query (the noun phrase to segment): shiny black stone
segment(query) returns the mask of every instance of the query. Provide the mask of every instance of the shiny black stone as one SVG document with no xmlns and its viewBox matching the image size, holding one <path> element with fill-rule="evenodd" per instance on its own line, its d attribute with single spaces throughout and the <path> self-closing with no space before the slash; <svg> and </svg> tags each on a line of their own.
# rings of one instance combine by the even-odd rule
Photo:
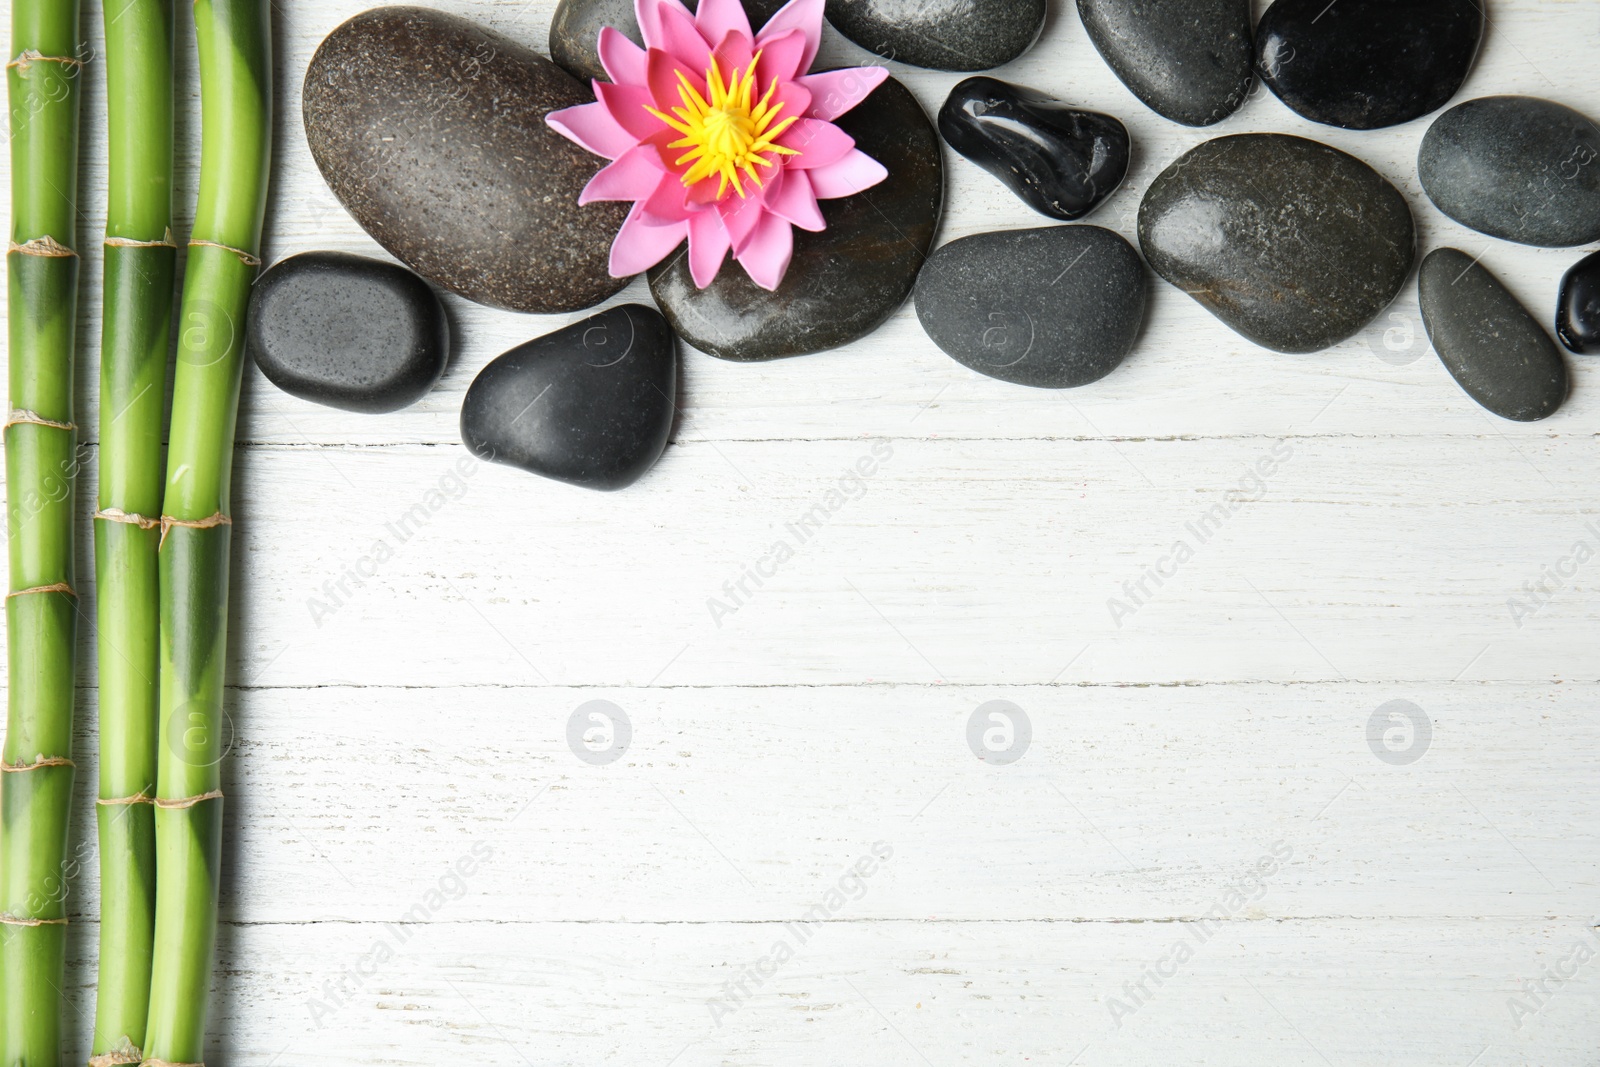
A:
<svg viewBox="0 0 1600 1067">
<path fill-rule="evenodd" d="M 1419 272 L 1420 305 L 1427 333 L 1441 361 L 1467 394 L 1493 414 L 1515 421 L 1534 422 L 1554 414 L 1569 395 L 1569 375 L 1564 358 L 1545 330 L 1504 285 L 1475 258 L 1453 248 L 1439 248 L 1425 258 Z"/>
<path fill-rule="evenodd" d="M 1139 236 L 1146 258 L 1156 272 L 1203 305 L 1231 328 L 1258 344 L 1281 352 L 1306 353 L 1327 348 L 1359 331 L 1392 302 L 1408 276 L 1415 257 L 1415 228 L 1409 207 L 1401 192 L 1361 160 L 1319 142 L 1282 134 L 1244 134 L 1209 140 L 1178 159 L 1153 181 L 1139 210 Z"/>
<path fill-rule="evenodd" d="M 1118 187 L 1128 171 L 1131 143 L 1125 126 L 1113 116 L 1075 108 L 1030 89 L 1014 86 L 991 77 L 966 78 L 953 89 L 939 115 L 939 131 L 954 149 L 1001 180 L 1034 210 L 1053 218 L 1072 222 L 1087 215 Z"/>
<path fill-rule="evenodd" d="M 1564 277 L 1560 291 L 1557 316 L 1557 333 L 1563 344 L 1575 354 L 1600 354 L 1600 251 L 1580 260 Z"/>
<path fill-rule="evenodd" d="M 1021 56 L 1034 44 L 1044 28 L 1047 12 L 1047 0 L 826 0 L 826 19 L 844 36 L 880 56 L 916 66 L 949 71 L 980 71 L 999 67 Z"/>
<path fill-rule="evenodd" d="M 925 330 L 940 348 L 964 366 L 1002 381 L 1043 388 L 1066 388 L 1086 385 L 1107 376 L 1121 364 L 1136 341 L 1144 318 L 1147 290 L 1144 267 L 1134 248 L 1117 233 L 1091 224 L 986 233 L 962 238 L 937 250 L 916 282 L 916 311 Z"/>
<path fill-rule="evenodd" d="M 1424 135 L 1417 164 L 1423 190 L 1439 209 L 1460 223 L 1494 237 L 1542 247 L 1570 247 L 1600 240 L 1600 129 L 1587 116 L 1554 101 L 1524 96 L 1491 96 L 1465 101 L 1439 116 Z"/>
<path fill-rule="evenodd" d="M 699 350 L 730 361 L 763 361 L 824 351 L 856 341 L 879 327 L 907 299 L 933 242 L 943 204 L 943 164 L 938 134 L 914 96 L 892 77 L 836 123 L 857 142 L 857 148 L 886 166 L 889 175 L 882 183 L 850 197 L 820 201 L 827 229 L 819 233 L 795 230 L 792 265 L 775 294 L 755 285 L 736 262 L 726 262 L 715 281 L 703 291 L 695 286 L 685 254 L 676 254 L 649 271 L 650 291 L 680 337 Z"/>
<path fill-rule="evenodd" d="M 445 370 L 450 348 L 449 325 L 437 296 L 420 277 L 395 264 L 338 252 L 308 252 L 282 260 L 263 273 L 252 288 L 246 335 L 249 353 L 265 376 L 279 388 L 297 397 L 339 409 L 368 413 L 390 412 L 410 405 L 430 391 Z"/>
<path fill-rule="evenodd" d="M 586 488 L 611 492 L 633 484 L 651 468 L 666 448 L 674 414 L 678 359 L 673 334 L 656 309 L 633 303 L 613 308 L 508 351 L 487 365 L 468 390 L 461 413 L 461 437 L 474 456 Z"/>
<path fill-rule="evenodd" d="M 551 58 L 574 76 L 584 80 L 593 79 L 609 80 L 598 57 L 597 44 L 600 31 L 605 26 L 613 26 L 638 45 L 643 43 L 636 17 L 634 0 L 561 0 L 552 19 L 549 40 Z M 787 0 L 742 0 L 753 30 L 758 30 L 785 4 Z M 697 10 L 698 0 L 684 0 L 691 11 Z"/>
<path fill-rule="evenodd" d="M 1264 83 L 1291 109 L 1314 122 L 1351 129 L 1377 129 L 1410 121 L 1443 107 L 1461 88 L 1477 55 L 1486 22 L 1479 0 L 1277 0 L 1261 18 L 1256 30 L 1257 70 Z"/>
<path fill-rule="evenodd" d="M 1253 83 L 1252 0 L 1078 0 L 1079 16 L 1093 44 L 1118 78 L 1146 105 L 1168 119 L 1191 126 L 1209 126 L 1231 116 L 1248 98 Z"/>
</svg>

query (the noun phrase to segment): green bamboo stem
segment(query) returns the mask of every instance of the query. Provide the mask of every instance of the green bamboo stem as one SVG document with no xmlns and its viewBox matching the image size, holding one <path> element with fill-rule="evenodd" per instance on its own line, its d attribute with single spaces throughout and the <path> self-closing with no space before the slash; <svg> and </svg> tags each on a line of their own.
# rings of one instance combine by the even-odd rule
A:
<svg viewBox="0 0 1600 1067">
<path fill-rule="evenodd" d="M 78 266 L 75 227 L 80 64 L 77 0 L 14 0 L 8 73 L 12 179 L 12 225 L 8 255 L 9 413 L 5 421 L 9 585 L 6 603 L 9 685 L 6 734 L 0 778 L 0 1062 L 9 1067 L 58 1067 L 66 913 L 67 830 L 74 770 L 70 759 L 76 607 L 72 568 L 76 434 L 73 422 L 73 344 Z"/>
<path fill-rule="evenodd" d="M 172 237 L 174 15 L 172 0 L 121 0 L 105 25 L 109 168 L 100 380 L 98 509 L 95 522 L 99 694 L 99 799 L 97 815 L 101 881 L 99 975 L 92 1053 L 95 1067 L 141 1062 L 149 1004 L 155 915 L 155 808 L 157 758 L 159 653 L 158 552 L 163 473 L 161 450 L 166 371 L 177 252 Z"/>
<path fill-rule="evenodd" d="M 248 295 L 257 268 L 270 158 L 271 65 L 269 0 L 196 0 L 193 7 L 201 77 L 202 149 L 199 196 L 182 302 L 160 549 L 160 726 L 156 812 L 157 878 L 155 949 L 145 1059 L 180 1064 L 201 1063 L 215 939 L 223 806 L 220 775 L 230 539 L 229 496 Z"/>
</svg>

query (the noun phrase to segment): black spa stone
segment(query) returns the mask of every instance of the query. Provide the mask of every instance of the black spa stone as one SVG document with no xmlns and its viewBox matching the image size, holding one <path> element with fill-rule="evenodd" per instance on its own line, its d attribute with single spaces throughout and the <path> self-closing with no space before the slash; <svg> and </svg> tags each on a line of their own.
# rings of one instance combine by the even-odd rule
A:
<svg viewBox="0 0 1600 1067">
<path fill-rule="evenodd" d="M 1144 267 L 1132 245 L 1113 231 L 1088 224 L 975 234 L 941 247 L 931 258 L 916 283 L 916 310 L 930 338 L 955 360 L 978 372 L 1003 381 L 1042 388 L 1066 388 L 1086 385 L 1107 376 L 1123 362 L 1138 337 L 1147 304 Z"/>
<path fill-rule="evenodd" d="M 826 19 L 843 35 L 864 48 L 886 58 L 916 66 L 949 71 L 981 71 L 999 67 L 1021 56 L 1034 44 L 1044 28 L 1047 12 L 1047 0 L 826 0 Z"/>
<path fill-rule="evenodd" d="M 340 409 L 368 413 L 392 412 L 416 402 L 436 385 L 448 362 L 450 339 L 446 315 L 434 291 L 417 275 L 395 264 L 338 252 L 306 252 L 278 262 L 257 279 L 251 293 L 247 330 L 248 351 L 265 376 L 279 388 L 299 398 Z"/>
<path fill-rule="evenodd" d="M 1600 354 L 1600 251 L 1586 257 L 1569 270 L 1562 281 L 1558 303 L 1557 324 L 1558 335 L 1565 346 L 1576 354 Z"/>
<path fill-rule="evenodd" d="M 574 76 L 584 80 L 595 79 L 609 80 L 598 57 L 597 44 L 600 31 L 605 26 L 613 26 L 637 44 L 644 44 L 636 18 L 634 0 L 560 0 L 550 26 L 549 46 L 552 59 Z M 785 4 L 786 0 L 744 0 L 744 7 L 754 30 L 758 31 Z M 691 11 L 697 10 L 698 0 L 684 0 Z"/>
<path fill-rule="evenodd" d="M 1277 0 L 1264 14 L 1256 29 L 1256 67 L 1263 81 L 1290 109 L 1315 122 L 1351 129 L 1377 129 L 1410 121 L 1443 107 L 1462 87 L 1479 49 L 1486 23 L 1481 0 Z"/>
<path fill-rule="evenodd" d="M 1189 126 L 1209 126 L 1229 117 L 1246 101 L 1253 85 L 1252 0 L 1078 0 L 1078 12 L 1090 39 L 1117 77 L 1146 105 L 1164 117 Z"/>
<path fill-rule="evenodd" d="M 1543 247 L 1567 247 L 1600 241 L 1600 130 L 1587 116 L 1553 101 L 1527 96 L 1494 96 L 1465 101 L 1436 118 L 1424 137 L 1418 157 L 1419 175 L 1425 192 L 1441 211 L 1465 225 L 1493 237 Z"/>
<path fill-rule="evenodd" d="M 1128 171 L 1131 141 L 1124 125 L 1111 115 L 1075 108 L 1036 91 L 978 75 L 956 84 L 939 114 L 940 133 L 954 149 L 998 178 L 1035 211 L 1055 219 L 1072 222 L 1085 216 L 1116 190 Z"/>
<path fill-rule="evenodd" d="M 615 307 L 506 352 L 487 365 L 469 388 L 461 413 L 461 437 L 471 452 L 481 458 L 589 489 L 612 491 L 632 485 L 654 465 L 665 449 L 673 421 L 678 358 L 673 333 L 656 309 L 631 303 Z"/>
<path fill-rule="evenodd" d="M 1569 395 L 1569 374 L 1564 358 L 1544 328 L 1478 259 L 1454 248 L 1439 248 L 1425 258 L 1419 272 L 1420 305 L 1426 331 L 1442 363 L 1466 393 L 1490 412 L 1510 420 L 1532 422 L 1553 415 Z"/>
</svg>

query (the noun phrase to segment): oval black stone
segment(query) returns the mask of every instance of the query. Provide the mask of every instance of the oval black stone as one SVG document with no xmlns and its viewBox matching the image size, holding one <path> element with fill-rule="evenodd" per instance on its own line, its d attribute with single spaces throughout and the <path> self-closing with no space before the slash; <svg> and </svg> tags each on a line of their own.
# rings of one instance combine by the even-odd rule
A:
<svg viewBox="0 0 1600 1067">
<path fill-rule="evenodd" d="M 1257 70 L 1264 83 L 1291 109 L 1314 122 L 1350 129 L 1378 129 L 1410 121 L 1443 107 L 1462 87 L 1480 47 L 1485 24 L 1480 0 L 1277 0 L 1264 14 L 1256 29 Z"/>
<path fill-rule="evenodd" d="M 518 43 L 444 12 L 395 5 L 373 9 L 344 22 L 321 43 L 309 66 L 304 83 L 303 114 L 308 146 L 331 190 L 361 226 L 394 256 L 437 284 L 481 304 L 518 311 L 547 313 L 578 310 L 600 303 L 627 283 L 608 274 L 609 246 L 626 215 L 627 205 L 609 203 L 578 207 L 577 196 L 606 162 L 559 135 L 544 123 L 548 112 L 592 101 L 591 91 L 547 59 Z"/>
<path fill-rule="evenodd" d="M 912 93 L 891 77 L 860 105 L 836 121 L 861 150 L 884 165 L 890 174 L 882 183 L 854 196 L 820 202 L 827 229 L 819 233 L 795 230 L 792 265 L 776 293 L 758 287 L 735 262 L 726 262 L 715 281 L 703 291 L 695 286 L 685 255 L 672 256 L 649 272 L 651 292 L 679 336 L 702 352 L 733 361 L 761 361 L 807 354 L 842 346 L 873 332 L 904 302 L 932 245 L 943 203 L 943 171 L 939 137 Z"/>
<path fill-rule="evenodd" d="M 1144 318 L 1147 291 L 1143 266 L 1133 246 L 1115 232 L 1089 224 L 986 233 L 967 237 L 940 248 L 925 266 L 916 286 L 916 311 L 927 334 L 952 358 L 975 371 L 1006 382 L 1043 388 L 1070 388 L 1096 382 L 1118 368 L 1133 347 Z"/>
<path fill-rule="evenodd" d="M 279 261 L 259 277 L 252 288 L 247 323 L 247 348 L 259 368 L 273 384 L 291 395 L 335 408 L 366 413 L 392 412 L 415 402 L 433 388 L 445 370 L 450 348 L 449 325 L 437 296 L 420 277 L 395 264 L 338 252 L 308 252 Z"/>
<path fill-rule="evenodd" d="M 1569 395 L 1569 376 L 1564 358 L 1545 330 L 1497 278 L 1472 257 L 1454 248 L 1439 248 L 1425 257 L 1419 273 L 1419 302 L 1428 336 L 1445 367 L 1467 394 L 1492 413 L 1514 421 L 1536 421 L 1554 414 Z"/>
<path fill-rule="evenodd" d="M 1155 179 L 1139 209 L 1139 237 L 1146 257 L 1156 272 L 1199 302 L 1230 327 L 1257 344 L 1282 352 L 1305 353 L 1329 347 L 1357 332 L 1393 301 L 1409 275 L 1416 249 L 1414 222 L 1404 196 L 1363 161 L 1319 142 L 1282 134 L 1244 134 L 1209 140 L 1181 157 Z"/>
<path fill-rule="evenodd" d="M 1563 278 L 1558 302 L 1557 325 L 1558 336 L 1566 347 L 1576 354 L 1600 354 L 1600 251 L 1580 260 Z"/>
<path fill-rule="evenodd" d="M 1254 81 L 1251 0 L 1078 0 L 1079 15 L 1093 44 L 1119 79 L 1148 107 L 1167 118 L 1189 126 L 1206 127 L 1231 116 L 1248 98 Z"/>
<path fill-rule="evenodd" d="M 1130 138 L 1124 124 L 1110 115 L 1071 107 L 1034 90 L 1014 86 L 987 76 L 966 78 L 953 89 L 939 115 L 939 131 L 954 149 L 997 177 L 1034 210 L 1053 218 L 1071 222 L 1085 216 L 1116 190 L 1129 170 Z"/>
<path fill-rule="evenodd" d="M 577 78 L 609 80 L 599 59 L 597 45 L 600 30 L 606 26 L 613 26 L 637 44 L 644 44 L 635 13 L 634 0 L 561 0 L 552 19 L 549 40 L 551 58 Z M 785 4 L 786 0 L 742 0 L 753 29 L 758 31 Z M 691 12 L 697 10 L 698 0 L 684 0 Z"/>
<path fill-rule="evenodd" d="M 1047 0 L 826 0 L 826 19 L 849 40 L 881 56 L 915 66 L 948 71 L 980 71 L 999 67 L 1021 56 L 1031 48 L 1045 27 Z"/>
<path fill-rule="evenodd" d="M 1523 96 L 1494 96 L 1467 101 L 1442 114 L 1425 133 L 1419 154 L 1419 175 L 1425 192 L 1441 211 L 1465 225 L 1493 237 L 1543 247 L 1568 247 L 1600 240 L 1600 129 L 1585 115 L 1553 101 Z"/>
<path fill-rule="evenodd" d="M 474 456 L 586 488 L 605 491 L 620 490 L 640 479 L 660 457 L 667 444 L 675 410 L 677 355 L 673 334 L 655 308 L 632 304 L 613 308 L 512 349 L 488 364 L 469 388 L 461 413 L 461 437 Z"/>
</svg>

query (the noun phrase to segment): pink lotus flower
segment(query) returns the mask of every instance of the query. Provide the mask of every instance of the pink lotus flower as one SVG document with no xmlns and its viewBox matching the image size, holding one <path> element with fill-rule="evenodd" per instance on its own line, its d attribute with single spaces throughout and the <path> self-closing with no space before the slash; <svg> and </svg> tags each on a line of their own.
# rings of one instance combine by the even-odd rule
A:
<svg viewBox="0 0 1600 1067">
<path fill-rule="evenodd" d="M 597 102 L 550 113 L 548 125 L 588 150 L 612 161 L 587 185 L 579 202 L 631 201 L 634 205 L 611 247 L 610 274 L 629 277 L 658 264 L 687 239 L 691 273 L 698 288 L 710 285 L 730 251 L 759 286 L 775 291 L 786 272 L 793 253 L 793 226 L 816 232 L 826 228 L 817 200 L 849 196 L 881 182 L 888 172 L 831 121 L 855 107 L 888 76 L 881 66 L 807 74 L 819 48 L 824 0 L 792 0 L 754 34 L 740 0 L 701 0 L 694 15 L 678 0 L 634 0 L 646 48 L 640 49 L 612 26 L 602 30 L 597 51 L 611 82 L 594 81 Z"/>
</svg>

